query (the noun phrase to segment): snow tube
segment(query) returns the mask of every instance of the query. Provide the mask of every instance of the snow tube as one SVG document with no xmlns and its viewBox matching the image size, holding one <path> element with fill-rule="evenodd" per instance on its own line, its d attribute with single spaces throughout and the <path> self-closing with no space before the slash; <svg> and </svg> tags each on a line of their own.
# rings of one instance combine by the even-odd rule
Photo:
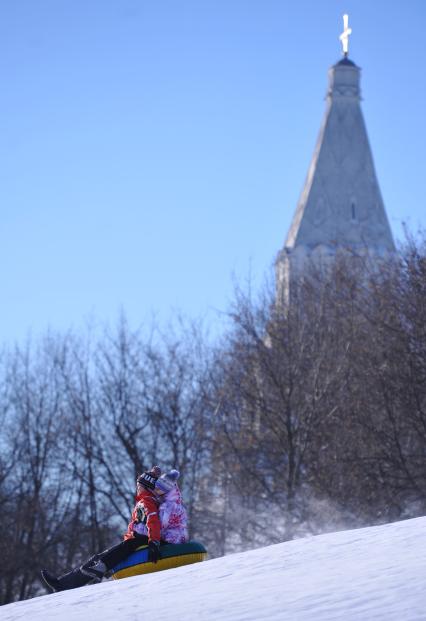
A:
<svg viewBox="0 0 426 621">
<path fill-rule="evenodd" d="M 207 552 L 204 546 L 200 543 L 193 541 L 183 544 L 165 544 L 160 546 L 160 553 L 161 557 L 156 564 L 148 561 L 148 546 L 143 546 L 130 555 L 123 561 L 115 566 L 112 570 L 111 576 L 115 579 L 125 578 L 173 568 L 198 562 L 204 561 L 207 556 Z"/>
</svg>

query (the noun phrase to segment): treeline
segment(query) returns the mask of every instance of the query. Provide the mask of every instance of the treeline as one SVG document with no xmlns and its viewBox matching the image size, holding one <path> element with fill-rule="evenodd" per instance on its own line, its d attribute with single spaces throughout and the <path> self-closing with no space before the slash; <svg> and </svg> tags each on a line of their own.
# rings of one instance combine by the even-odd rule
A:
<svg viewBox="0 0 426 621">
<path fill-rule="evenodd" d="M 212 555 L 260 546 L 309 533 L 395 520 L 424 514 L 426 503 L 426 249 L 424 239 L 408 242 L 397 259 L 372 268 L 369 262 L 340 257 L 327 272 L 312 270 L 292 288 L 290 306 L 276 304 L 273 286 L 254 298 L 237 290 L 227 326 L 217 343 L 205 338 L 200 326 L 181 323 L 177 330 L 132 331 L 123 317 L 113 332 L 106 331 L 99 337 L 49 334 L 35 343 L 2 352 L 0 374 L 0 557 L 0 603 L 31 597 L 41 591 L 38 573 L 43 566 L 58 573 L 117 541 L 125 529 L 131 509 L 136 475 L 153 464 L 181 469 L 184 494 L 190 517 L 191 537 L 204 541 Z"/>
</svg>

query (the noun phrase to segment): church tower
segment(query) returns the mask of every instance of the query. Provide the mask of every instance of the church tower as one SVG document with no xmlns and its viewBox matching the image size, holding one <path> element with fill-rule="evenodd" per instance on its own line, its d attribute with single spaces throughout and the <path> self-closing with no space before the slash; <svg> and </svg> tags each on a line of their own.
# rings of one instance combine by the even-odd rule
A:
<svg viewBox="0 0 426 621">
<path fill-rule="evenodd" d="M 324 263 L 333 258 L 337 252 L 346 250 L 353 254 L 382 259 L 395 252 L 395 247 L 376 175 L 370 146 L 360 104 L 360 68 L 348 58 L 348 35 L 352 32 L 348 27 L 348 17 L 344 15 L 344 31 L 340 38 L 343 45 L 343 58 L 330 68 L 325 114 L 306 180 L 283 248 L 279 254 L 276 262 L 277 292 L 279 301 L 287 299 L 291 279 L 300 276 L 307 262 Z"/>
</svg>

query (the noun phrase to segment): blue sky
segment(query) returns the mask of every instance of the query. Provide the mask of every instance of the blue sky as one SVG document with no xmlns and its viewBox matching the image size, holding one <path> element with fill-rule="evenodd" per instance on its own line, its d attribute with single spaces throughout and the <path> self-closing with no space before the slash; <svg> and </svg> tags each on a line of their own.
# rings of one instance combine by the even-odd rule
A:
<svg viewBox="0 0 426 621">
<path fill-rule="evenodd" d="M 48 329 L 78 329 L 90 318 L 113 323 L 123 308 L 134 326 L 149 320 L 153 313 L 165 321 L 178 309 L 192 317 L 205 316 L 214 323 L 217 310 L 225 310 L 232 295 L 232 274 L 242 279 L 250 272 L 258 283 L 283 244 L 306 174 L 323 115 L 328 67 L 339 59 L 343 12 L 348 12 L 352 33 L 349 56 L 362 68 L 363 109 L 384 201 L 395 237 L 399 240 L 403 221 L 414 230 L 426 224 L 426 202 L 424 196 L 426 126 L 426 48 L 422 31 L 426 16 L 424 0 L 365 1 L 205 0 L 5 0 L 0 7 L 0 167 L 2 320 L 0 326 L 0 342 L 19 340 Z"/>
</svg>

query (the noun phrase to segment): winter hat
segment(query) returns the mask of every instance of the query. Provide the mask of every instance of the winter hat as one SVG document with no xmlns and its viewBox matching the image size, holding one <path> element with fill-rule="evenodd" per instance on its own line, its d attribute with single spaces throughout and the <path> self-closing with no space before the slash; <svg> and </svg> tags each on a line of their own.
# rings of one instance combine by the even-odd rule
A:
<svg viewBox="0 0 426 621">
<path fill-rule="evenodd" d="M 142 486 L 151 491 L 155 490 L 156 483 L 161 474 L 161 469 L 157 466 L 153 466 L 150 471 L 145 472 L 140 475 L 137 480 L 138 484 Z"/>
<path fill-rule="evenodd" d="M 172 490 L 175 486 L 178 479 L 180 475 L 179 470 L 173 469 L 166 473 L 160 476 L 156 482 L 155 487 L 155 491 L 158 495 L 162 495 L 166 494 Z"/>
<path fill-rule="evenodd" d="M 162 474 L 161 469 L 159 466 L 153 466 L 150 471 L 150 472 L 154 477 L 159 478 L 161 475 Z"/>
</svg>

